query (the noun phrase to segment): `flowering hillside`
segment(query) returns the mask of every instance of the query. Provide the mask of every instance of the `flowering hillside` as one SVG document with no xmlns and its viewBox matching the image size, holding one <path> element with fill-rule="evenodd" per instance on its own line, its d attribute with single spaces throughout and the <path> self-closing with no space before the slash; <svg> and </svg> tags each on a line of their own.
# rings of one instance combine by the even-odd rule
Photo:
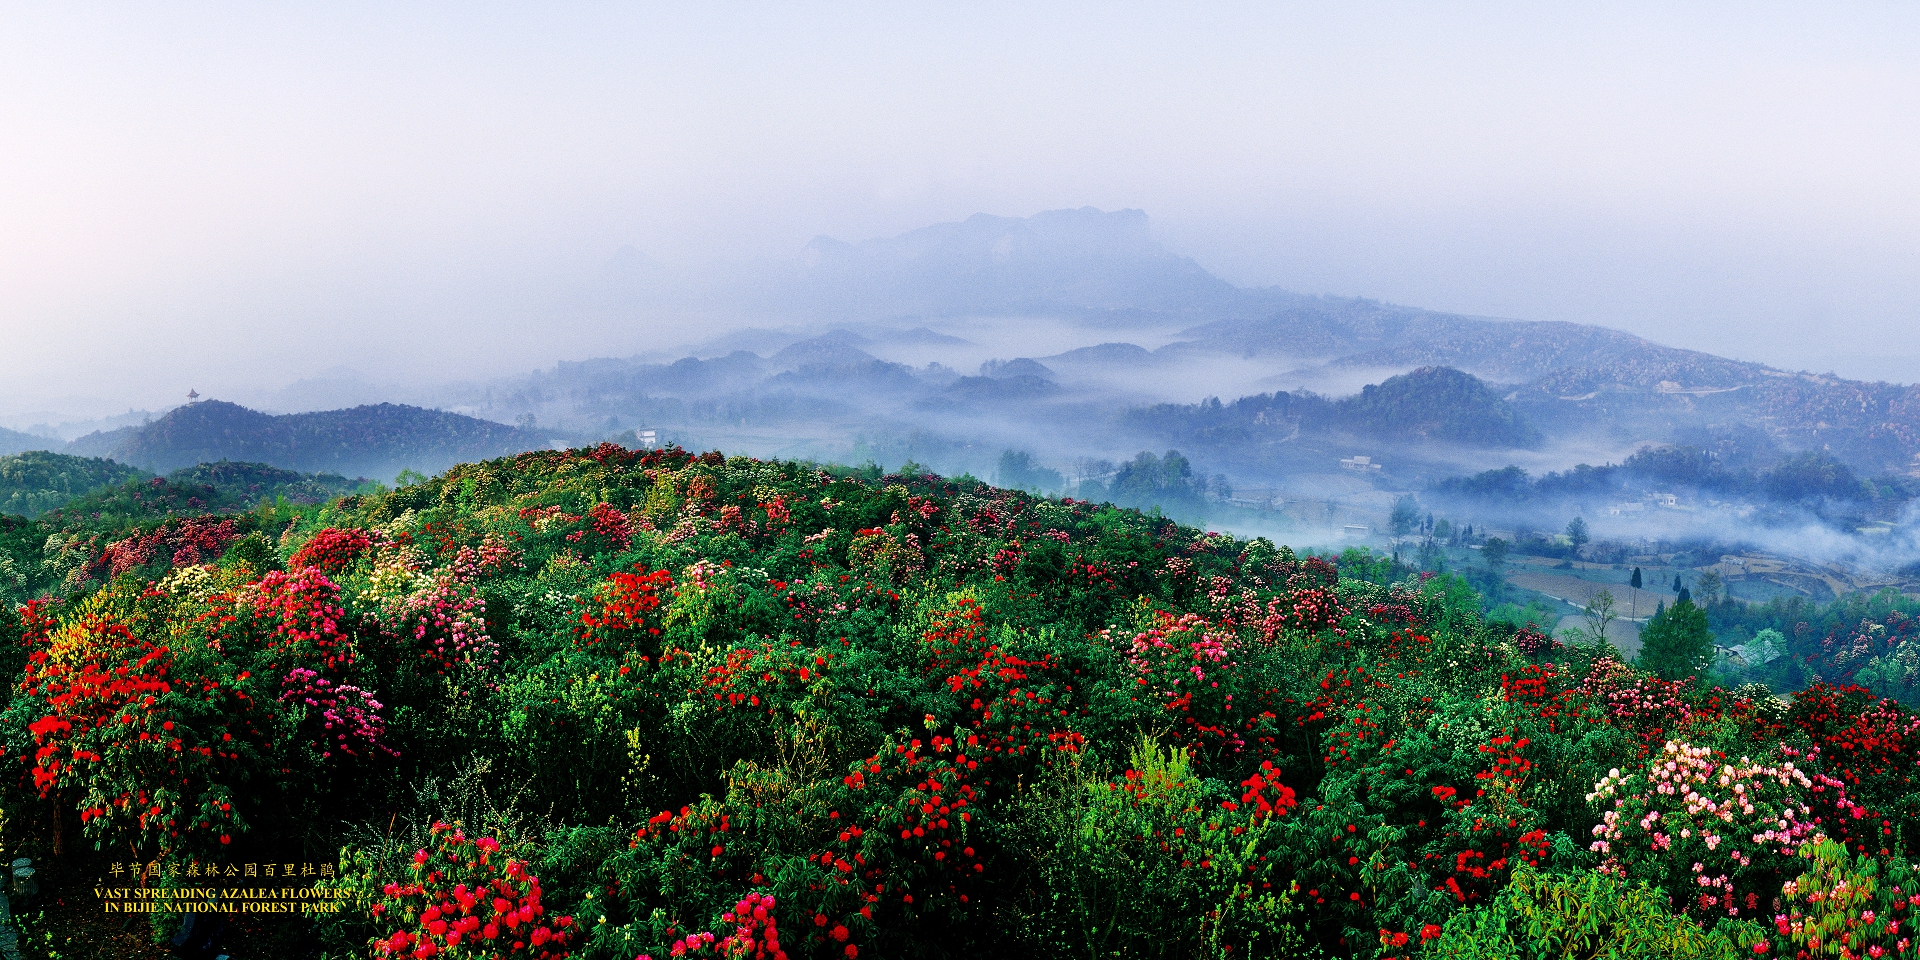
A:
<svg viewBox="0 0 1920 960">
<path fill-rule="evenodd" d="M 5 798 L 9 847 L 74 865 L 67 904 L 131 860 L 146 888 L 179 888 L 222 863 L 324 862 L 317 879 L 347 910 L 241 922 L 241 931 L 346 957 L 1156 957 L 1915 956 L 1909 926 L 1920 888 L 1903 852 L 1920 827 L 1920 716 L 1854 688 L 1816 687 L 1792 702 L 1644 676 L 1609 654 L 1482 624 L 1469 591 L 1376 561 L 1338 563 L 1114 508 L 927 476 L 858 480 L 809 465 L 605 446 L 474 463 L 393 492 L 91 538 L 71 556 L 64 599 L 37 599 L 0 620 L 13 682 L 0 727 L 19 764 Z"/>
</svg>

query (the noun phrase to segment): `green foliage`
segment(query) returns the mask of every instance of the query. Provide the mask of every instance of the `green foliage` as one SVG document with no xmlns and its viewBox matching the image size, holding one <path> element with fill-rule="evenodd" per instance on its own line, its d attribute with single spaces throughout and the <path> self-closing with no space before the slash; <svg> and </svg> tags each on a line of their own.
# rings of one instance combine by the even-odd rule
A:
<svg viewBox="0 0 1920 960">
<path fill-rule="evenodd" d="M 1412 570 L 1396 562 L 1393 557 L 1383 554 L 1377 554 L 1365 547 L 1349 547 L 1339 554 L 1335 562 L 1343 576 L 1379 585 L 1387 585 L 1410 575 Z"/>
<path fill-rule="evenodd" d="M 1830 841 L 1811 845 L 1800 850 L 1808 870 L 1784 887 L 1785 910 L 1776 919 L 1772 938 L 1781 956 L 1838 956 L 1843 947 L 1853 956 L 1896 957 L 1909 952 L 1914 938 L 1913 927 L 1920 887 L 1920 871 L 1903 856 L 1881 859 L 1852 854 L 1844 845 Z"/>
<path fill-rule="evenodd" d="M 0 458 L 0 512 L 32 517 L 61 506 L 74 498 L 97 490 L 146 477 L 146 472 L 105 459 L 69 456 L 42 451 L 30 451 Z"/>
<path fill-rule="evenodd" d="M 1302 431 L 1415 443 L 1441 441 L 1491 447 L 1528 447 L 1542 437 L 1501 395 L 1473 376 L 1448 367 L 1426 367 L 1366 387 L 1357 395 L 1334 400 L 1306 392 L 1251 395 L 1224 404 L 1216 398 L 1189 405 L 1162 404 L 1129 412 L 1125 417 L 1134 425 L 1161 434 L 1189 438 L 1203 449 L 1224 451 L 1258 441 L 1299 435 Z"/>
<path fill-rule="evenodd" d="M 1226 495 L 1224 478 L 1217 483 L 1194 473 L 1190 461 L 1176 450 L 1169 450 L 1162 458 L 1143 450 L 1132 460 L 1121 465 L 1104 491 L 1089 491 L 1083 495 L 1110 500 L 1118 505 L 1145 509 L 1180 510 L 1203 513 L 1207 503 L 1217 495 Z"/>
<path fill-rule="evenodd" d="M 1493 902 L 1455 915 L 1428 941 L 1420 957 L 1446 960 L 1736 960 L 1744 954 L 1733 937 L 1718 929 L 1704 929 L 1668 911 L 1666 894 L 1655 888 L 1597 873 L 1561 874 L 1521 869 Z"/>
<path fill-rule="evenodd" d="M 464 460 L 476 460 L 546 446 L 551 440 L 541 433 L 447 412 L 386 403 L 336 410 L 272 416 L 228 402 L 209 400 L 179 406 L 147 425 L 76 441 L 73 447 L 164 472 L 224 460 L 274 463 L 288 469 L 323 473 L 383 477 L 408 464 L 438 470 Z"/>
<path fill-rule="evenodd" d="M 1397 498 L 1389 518 L 1389 526 L 1394 536 L 1404 536 L 1412 532 L 1420 523 L 1420 509 L 1417 501 L 1410 493 Z"/>
<path fill-rule="evenodd" d="M 1559 618 L 1554 607 L 1543 601 L 1535 599 L 1523 606 L 1510 602 L 1500 604 L 1486 613 L 1485 618 L 1489 624 L 1503 624 L 1511 631 L 1530 624 L 1550 631 Z"/>
<path fill-rule="evenodd" d="M 1568 522 L 1566 529 L 1566 535 L 1576 550 L 1585 545 L 1591 539 L 1587 524 L 1583 518 L 1577 516 Z"/>
<path fill-rule="evenodd" d="M 109 487 L 102 487 L 67 501 L 42 517 L 48 527 L 64 531 L 111 532 L 167 519 L 258 511 L 267 516 L 290 506 L 314 506 L 355 490 L 359 484 L 335 475 L 299 473 L 256 463 L 218 462 L 182 469 L 162 478 L 136 474 L 137 478 Z"/>
<path fill-rule="evenodd" d="M 1297 884 L 1289 884 L 1270 857 L 1277 853 L 1280 821 L 1290 804 L 1271 814 L 1240 804 L 1219 783 L 1198 779 L 1184 751 L 1167 750 L 1150 739 L 1131 749 L 1125 774 L 1108 780 L 1070 769 L 1060 790 L 1033 794 L 1018 814 L 1016 837 L 1033 851 L 1034 871 L 1052 897 L 1028 907 L 1036 912 L 1022 926 L 1035 941 L 1030 949 L 1052 955 L 1095 957 L 1122 956 L 1209 957 L 1306 955 L 1310 948 L 1298 928 L 1304 923 Z"/>
<path fill-rule="evenodd" d="M 1761 485 L 1766 494 L 1776 500 L 1788 502 L 1823 499 L 1848 500 L 1864 498 L 1862 483 L 1845 464 L 1830 454 L 1822 451 L 1807 451 L 1789 458 L 1764 475 Z"/>
<path fill-rule="evenodd" d="M 279 564 L 276 545 L 260 532 L 256 531 L 237 538 L 220 560 L 223 566 L 235 566 L 244 564 L 248 569 L 257 573 L 265 573 L 277 568 Z"/>
<path fill-rule="evenodd" d="M 1065 481 L 1059 471 L 1039 465 L 1027 451 L 1007 450 L 1001 455 L 995 480 L 1001 486 L 1033 492 L 1057 492 L 1065 488 Z M 901 473 L 912 475 L 927 472 L 923 469 L 911 474 L 904 467 Z"/>
<path fill-rule="evenodd" d="M 1492 389 L 1473 376 L 1448 367 L 1426 367 L 1364 387 L 1359 395 L 1337 402 L 1341 424 L 1393 439 L 1444 441 L 1490 446 L 1526 447 L 1538 442 L 1541 435 Z"/>
<path fill-rule="evenodd" d="M 1560 922 L 1566 942 L 1653 943 L 1684 949 L 1698 881 L 1665 856 L 1619 855 L 1597 784 L 1645 780 L 1672 740 L 1705 772 L 1749 754 L 1784 772 L 1789 749 L 1813 785 L 1796 840 L 1830 835 L 1884 863 L 1920 825 L 1920 770 L 1910 762 L 1920 720 L 1857 689 L 1817 688 L 1786 707 L 1763 692 L 1714 690 L 1633 671 L 1599 648 L 1565 646 L 1480 616 L 1481 600 L 1462 577 L 1425 574 L 1360 549 L 1330 559 L 1181 526 L 1151 513 L 990 488 L 974 480 L 608 446 L 487 461 L 310 506 L 277 499 L 224 515 L 0 519 L 0 547 L 31 552 L 39 581 L 63 597 L 0 616 L 0 662 L 12 675 L 0 733 L 26 760 L 28 787 L 100 851 L 78 855 L 89 870 L 115 855 L 173 860 L 300 847 L 306 859 L 342 864 L 355 910 L 323 920 L 315 935 L 330 953 L 359 953 L 398 934 L 451 945 L 426 912 L 475 880 L 533 893 L 573 955 L 624 960 L 737 948 L 740 925 L 776 928 L 782 953 L 796 956 L 1407 956 L 1450 922 L 1465 936 Z M 1747 874 L 1718 864 L 1757 898 L 1793 873 L 1777 849 Z M 1619 802 L 1678 821 L 1682 810 L 1620 795 Z M 419 850 L 459 864 L 416 871 Z M 1588 922 L 1616 905 L 1631 918 Z"/>
<path fill-rule="evenodd" d="M 1636 665 L 1664 679 L 1678 680 L 1696 676 L 1704 672 L 1712 665 L 1714 654 L 1712 634 L 1708 627 L 1706 613 L 1683 597 L 1671 607 L 1661 609 L 1641 630 L 1642 647 Z"/>
</svg>

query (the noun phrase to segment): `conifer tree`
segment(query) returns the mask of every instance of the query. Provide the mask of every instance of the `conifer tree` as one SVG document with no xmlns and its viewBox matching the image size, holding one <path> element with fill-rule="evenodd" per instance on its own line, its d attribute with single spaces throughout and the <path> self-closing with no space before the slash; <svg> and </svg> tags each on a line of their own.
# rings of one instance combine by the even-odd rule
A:
<svg viewBox="0 0 1920 960">
<path fill-rule="evenodd" d="M 1638 666 L 1668 680 L 1677 680 L 1700 675 L 1712 665 L 1714 655 L 1713 636 L 1709 629 L 1705 611 L 1695 606 L 1688 597 L 1681 597 L 1672 608 L 1663 608 L 1651 619 L 1641 633 L 1642 648 L 1637 660 Z"/>
</svg>

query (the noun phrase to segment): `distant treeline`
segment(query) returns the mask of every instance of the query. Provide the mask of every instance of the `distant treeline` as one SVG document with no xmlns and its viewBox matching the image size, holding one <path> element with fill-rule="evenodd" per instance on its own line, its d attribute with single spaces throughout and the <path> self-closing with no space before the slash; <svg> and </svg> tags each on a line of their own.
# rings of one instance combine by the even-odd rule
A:
<svg viewBox="0 0 1920 960">
<path fill-rule="evenodd" d="M 1190 460 L 1175 449 L 1158 456 L 1144 450 L 1127 462 L 1093 461 L 1083 465 L 1086 475 L 1070 485 L 1060 471 L 1037 464 L 1028 452 L 1008 450 L 1002 454 L 995 479 L 1001 486 L 1037 492 L 1067 492 L 1079 499 L 1185 515 L 1204 514 L 1206 506 L 1231 497 L 1233 490 L 1223 475 L 1208 476 L 1196 473 Z"/>
<path fill-rule="evenodd" d="M 183 468 L 162 477 L 107 459 L 33 451 L 0 457 L 0 513 L 29 517 L 47 516 L 51 522 L 92 526 L 135 523 L 174 516 L 188 516 L 250 509 L 263 500 L 309 504 L 322 503 L 343 494 L 375 487 L 366 480 L 351 480 L 334 474 L 306 474 L 255 463 L 222 461 Z"/>
<path fill-rule="evenodd" d="M 219 460 L 269 463 L 284 469 L 390 478 L 402 469 L 440 469 L 455 463 L 545 448 L 553 441 L 547 434 L 448 412 L 387 403 L 337 410 L 274 416 L 224 401 L 210 400 L 179 406 L 151 423 L 90 434 L 68 443 L 62 453 L 107 458 L 159 473 Z"/>
<path fill-rule="evenodd" d="M 1342 431 L 1380 439 L 1406 442 L 1433 441 L 1488 447 L 1530 447 L 1540 442 L 1541 434 L 1485 383 L 1466 373 L 1446 367 L 1426 367 L 1364 388 L 1360 394 L 1336 400 L 1305 391 L 1258 394 L 1223 403 L 1216 398 L 1196 404 L 1161 404 L 1132 411 L 1126 418 L 1132 426 L 1161 432 L 1196 445 L 1230 445 L 1256 443 L 1296 430 L 1311 432 Z"/>
<path fill-rule="evenodd" d="M 1559 501 L 1629 494 L 1643 488 L 1686 489 L 1732 498 L 1760 498 L 1780 503 L 1845 502 L 1910 499 L 1915 491 L 1905 478 L 1887 477 L 1867 482 L 1827 452 L 1811 451 L 1796 454 L 1766 470 L 1728 469 L 1710 452 L 1696 447 L 1679 446 L 1644 450 L 1615 465 L 1594 466 L 1582 464 L 1564 472 L 1551 472 L 1534 479 L 1518 465 L 1440 481 L 1431 486 L 1433 492 L 1458 496 L 1518 501 Z"/>
<path fill-rule="evenodd" d="M 149 476 L 145 471 L 108 459 L 69 456 L 41 451 L 29 451 L 0 457 L 0 513 L 31 517 L 59 507 L 79 496 L 132 479 L 140 479 Z"/>
</svg>

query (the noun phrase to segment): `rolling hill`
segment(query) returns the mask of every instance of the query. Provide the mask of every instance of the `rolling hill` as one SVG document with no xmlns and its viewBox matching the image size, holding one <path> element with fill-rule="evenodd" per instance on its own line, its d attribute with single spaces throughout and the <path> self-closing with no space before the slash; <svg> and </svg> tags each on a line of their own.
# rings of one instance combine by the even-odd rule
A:
<svg viewBox="0 0 1920 960">
<path fill-rule="evenodd" d="M 401 470 L 437 471 L 454 464 L 549 447 L 553 441 L 545 434 L 453 413 L 390 403 L 314 413 L 271 415 L 224 401 L 205 401 L 177 408 L 148 424 L 80 438 L 69 445 L 69 452 L 108 457 L 158 473 L 223 460 L 258 462 L 297 471 L 390 479 Z"/>
<path fill-rule="evenodd" d="M 57 441 L 52 441 L 44 437 L 4 428 L 0 428 L 0 455 L 9 455 L 31 450 L 41 450 L 51 445 L 57 445 Z"/>
<path fill-rule="evenodd" d="M 351 479 L 331 473 L 311 474 L 287 470 L 260 463 L 221 461 L 199 464 L 153 478 L 135 470 L 134 476 L 121 482 L 89 490 L 40 515 L 50 527 L 68 530 L 95 530 L 167 519 L 244 512 L 265 503 L 312 505 L 375 486 L 365 479 Z"/>
<path fill-rule="evenodd" d="M 72 456 L 35 450 L 0 457 L 0 512 L 30 517 L 59 507 L 76 497 L 130 480 L 146 478 L 148 473 L 107 459 Z"/>
</svg>

